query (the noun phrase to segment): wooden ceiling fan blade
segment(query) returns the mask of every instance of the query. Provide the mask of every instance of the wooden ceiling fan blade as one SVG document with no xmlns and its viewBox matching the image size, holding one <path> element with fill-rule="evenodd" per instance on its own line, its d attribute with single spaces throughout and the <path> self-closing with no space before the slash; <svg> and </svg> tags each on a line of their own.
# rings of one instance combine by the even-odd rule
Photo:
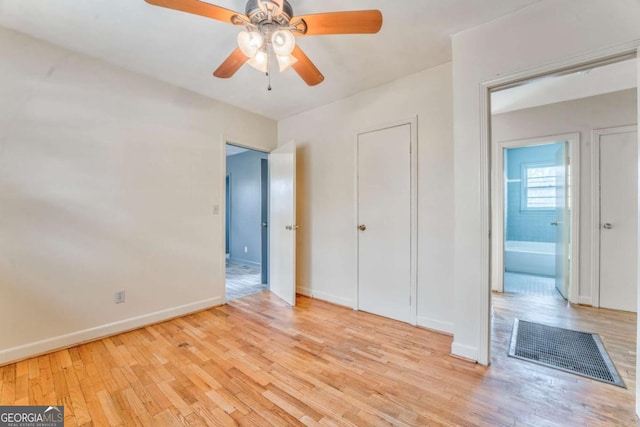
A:
<svg viewBox="0 0 640 427">
<path fill-rule="evenodd" d="M 310 86 L 314 86 L 320 83 L 324 80 L 324 76 L 322 74 L 301 49 L 296 45 L 292 53 L 292 54 L 298 61 L 293 64 L 292 67 L 301 78 Z"/>
<path fill-rule="evenodd" d="M 318 35 L 343 34 L 370 34 L 377 33 L 381 28 L 383 19 L 382 14 L 379 10 L 364 10 L 360 11 L 334 12 L 297 16 L 291 20 L 292 24 L 301 19 L 306 25 L 306 31 L 302 34 L 307 36 Z"/>
<path fill-rule="evenodd" d="M 213 74 L 215 77 L 222 78 L 230 78 L 247 62 L 249 58 L 243 54 L 239 48 L 236 48 L 222 64 L 217 68 Z"/>
<path fill-rule="evenodd" d="M 197 0 L 144 0 L 149 4 L 189 13 L 213 19 L 227 23 L 232 24 L 232 18 L 235 16 L 244 16 L 244 14 L 227 9 L 208 3 Z"/>
</svg>

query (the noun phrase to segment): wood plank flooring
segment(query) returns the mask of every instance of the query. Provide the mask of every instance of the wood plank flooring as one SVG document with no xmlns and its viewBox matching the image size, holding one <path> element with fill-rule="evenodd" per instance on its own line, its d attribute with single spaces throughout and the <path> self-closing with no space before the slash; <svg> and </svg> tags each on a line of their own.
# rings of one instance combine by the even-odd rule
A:
<svg viewBox="0 0 640 427">
<path fill-rule="evenodd" d="M 125 426 L 233 425 L 264 426 L 322 425 L 327 426 L 442 426 L 636 426 L 634 411 L 634 361 L 635 314 L 605 311 L 598 322 L 592 319 L 590 310 L 568 309 L 560 314 L 560 323 L 608 331 L 602 337 L 630 390 L 624 389 L 506 357 L 510 318 L 527 310 L 535 320 L 551 320 L 548 300 L 528 303 L 513 297 L 495 296 L 493 364 L 489 369 L 448 355 L 452 338 L 383 318 L 302 297 L 297 308 L 290 308 L 266 291 L 206 311 L 0 368 L 0 405 L 37 404 L 65 404 L 66 425 Z"/>
</svg>

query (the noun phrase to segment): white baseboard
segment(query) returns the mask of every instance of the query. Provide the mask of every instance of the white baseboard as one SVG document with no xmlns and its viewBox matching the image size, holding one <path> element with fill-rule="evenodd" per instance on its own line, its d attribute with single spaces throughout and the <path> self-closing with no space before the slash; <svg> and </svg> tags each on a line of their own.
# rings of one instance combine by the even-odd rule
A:
<svg viewBox="0 0 640 427">
<path fill-rule="evenodd" d="M 478 348 L 470 346 L 453 342 L 452 344 L 451 353 L 456 356 L 457 356 L 474 361 L 478 361 Z"/>
<path fill-rule="evenodd" d="M 299 286 L 296 288 L 296 292 L 299 294 L 304 295 L 302 296 L 312 297 L 312 293 L 311 288 L 307 287 Z"/>
<path fill-rule="evenodd" d="M 328 293 L 316 291 L 308 287 L 298 286 L 296 291 L 302 295 L 313 298 L 332 303 L 337 305 L 344 306 L 349 308 L 353 308 L 354 304 L 352 300 L 348 298 L 340 297 Z"/>
<path fill-rule="evenodd" d="M 579 296 L 578 299 L 577 303 L 583 305 L 585 305 L 592 306 L 593 304 L 592 298 L 589 296 Z"/>
<path fill-rule="evenodd" d="M 453 322 L 449 322 L 430 318 L 423 316 L 417 316 L 417 325 L 432 330 L 449 334 L 453 335 Z"/>
<path fill-rule="evenodd" d="M 43 354 L 56 350 L 61 349 L 139 328 L 148 325 L 220 305 L 224 303 L 223 297 L 215 297 L 142 315 L 91 328 L 62 335 L 11 348 L 0 350 L 0 365 L 6 364 Z"/>
</svg>

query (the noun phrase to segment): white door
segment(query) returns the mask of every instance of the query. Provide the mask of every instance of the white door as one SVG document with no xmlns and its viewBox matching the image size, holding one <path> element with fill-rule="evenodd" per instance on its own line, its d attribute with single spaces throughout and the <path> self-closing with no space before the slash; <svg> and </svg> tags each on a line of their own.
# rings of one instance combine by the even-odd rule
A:
<svg viewBox="0 0 640 427">
<path fill-rule="evenodd" d="M 405 322 L 411 322 L 411 129 L 410 124 L 406 124 L 358 135 L 358 309 Z"/>
<path fill-rule="evenodd" d="M 602 307 L 635 312 L 637 295 L 637 195 L 638 191 L 637 182 L 637 131 L 600 135 L 600 306 Z"/>
<path fill-rule="evenodd" d="M 270 291 L 291 305 L 295 305 L 296 299 L 296 218 L 295 178 L 296 174 L 296 147 L 293 141 L 272 151 L 269 156 L 270 214 L 270 242 L 269 247 Z"/>
<path fill-rule="evenodd" d="M 566 299 L 570 298 L 568 294 L 569 282 L 569 238 L 570 222 L 568 197 L 568 179 L 566 155 L 566 142 L 556 152 L 555 166 L 556 196 L 556 223 L 555 221 L 556 229 L 555 261 L 555 283 L 557 291 Z"/>
</svg>

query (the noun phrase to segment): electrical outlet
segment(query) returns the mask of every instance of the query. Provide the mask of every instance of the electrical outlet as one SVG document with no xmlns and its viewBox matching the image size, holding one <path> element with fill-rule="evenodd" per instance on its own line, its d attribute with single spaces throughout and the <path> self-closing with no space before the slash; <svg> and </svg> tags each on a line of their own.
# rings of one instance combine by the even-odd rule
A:
<svg viewBox="0 0 640 427">
<path fill-rule="evenodd" d="M 114 302 L 117 304 L 124 303 L 125 301 L 125 291 L 123 290 L 114 293 Z"/>
<path fill-rule="evenodd" d="M 248 252 L 248 248 L 246 245 L 244 248 L 244 252 L 247 253 Z"/>
</svg>

